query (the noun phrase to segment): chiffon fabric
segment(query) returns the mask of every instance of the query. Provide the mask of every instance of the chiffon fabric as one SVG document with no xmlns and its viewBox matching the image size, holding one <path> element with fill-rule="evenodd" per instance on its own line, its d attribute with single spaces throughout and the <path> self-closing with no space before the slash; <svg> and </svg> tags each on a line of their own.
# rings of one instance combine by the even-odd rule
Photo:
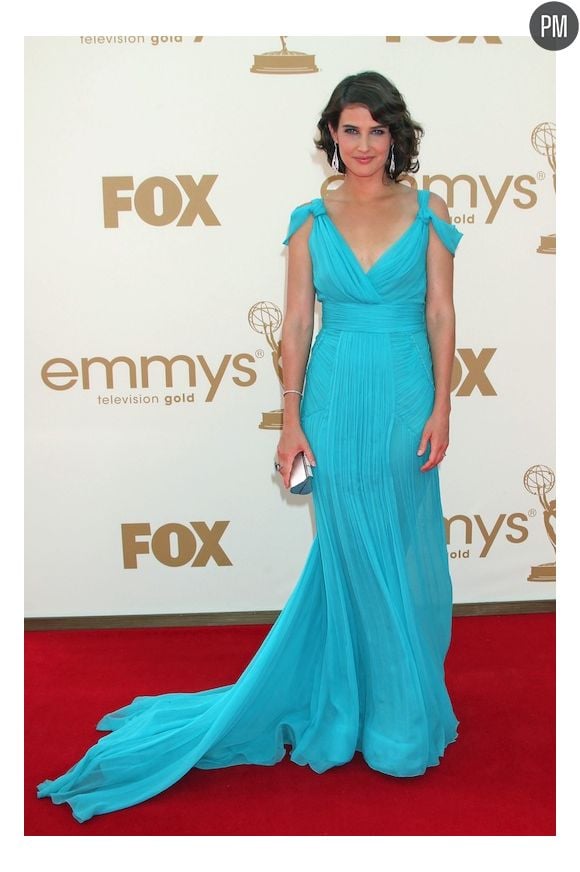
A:
<svg viewBox="0 0 580 872">
<path fill-rule="evenodd" d="M 407 229 L 366 272 L 328 214 L 322 197 L 294 208 L 284 243 L 312 216 L 309 240 L 315 292 L 322 305 L 322 325 L 310 352 L 301 407 L 302 426 L 316 457 L 312 495 L 317 529 L 295 587 L 257 652 L 235 683 L 196 692 L 137 697 L 130 704 L 101 718 L 96 729 L 108 732 L 66 774 L 38 785 L 38 796 L 69 804 L 77 821 L 142 802 L 168 788 L 192 768 L 211 769 L 246 764 L 273 766 L 289 752 L 291 761 L 319 773 L 348 763 L 358 750 L 370 768 L 397 778 L 418 776 L 439 763 L 447 745 L 456 739 L 458 723 L 445 685 L 444 662 L 451 638 L 452 595 L 437 466 L 421 473 L 430 451 L 417 455 L 423 428 L 432 410 L 434 395 L 433 367 L 426 326 L 427 250 L 431 228 L 453 255 L 463 234 L 429 209 L 429 191 L 417 191 L 417 215 Z"/>
</svg>

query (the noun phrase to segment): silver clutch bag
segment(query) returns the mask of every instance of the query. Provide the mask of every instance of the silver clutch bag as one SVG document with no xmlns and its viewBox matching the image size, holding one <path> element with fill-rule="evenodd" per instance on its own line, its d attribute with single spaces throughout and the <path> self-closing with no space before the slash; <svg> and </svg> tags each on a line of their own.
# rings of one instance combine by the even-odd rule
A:
<svg viewBox="0 0 580 872">
<path fill-rule="evenodd" d="M 299 452 L 295 457 L 290 474 L 289 487 L 290 492 L 297 494 L 309 494 L 312 490 L 312 477 L 313 475 L 312 468 L 303 451 Z"/>
</svg>

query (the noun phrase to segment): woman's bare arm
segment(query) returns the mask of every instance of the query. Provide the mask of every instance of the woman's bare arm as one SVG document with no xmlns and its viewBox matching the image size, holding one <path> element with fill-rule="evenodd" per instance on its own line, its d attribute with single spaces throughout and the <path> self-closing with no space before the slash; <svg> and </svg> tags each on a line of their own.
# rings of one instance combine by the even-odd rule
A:
<svg viewBox="0 0 580 872">
<path fill-rule="evenodd" d="M 281 338 L 281 351 L 284 388 L 302 391 L 306 367 L 313 335 L 315 294 L 313 285 L 311 256 L 308 247 L 308 240 L 313 219 L 311 215 L 298 229 L 288 241 L 287 296 Z M 300 396 L 294 392 L 284 395 L 284 428 L 299 425 Z"/>
<path fill-rule="evenodd" d="M 429 229 L 430 238 L 427 253 L 427 275 L 426 324 L 431 352 L 435 390 L 434 402 L 431 414 L 424 426 L 417 454 L 423 455 L 429 442 L 430 450 L 428 460 L 419 468 L 423 473 L 433 468 L 444 458 L 449 442 L 449 422 L 451 407 L 451 381 L 455 348 L 455 314 L 453 300 L 453 256 L 438 236 L 431 223 Z M 443 220 L 450 224 L 446 202 L 437 195 L 431 193 L 429 205 L 432 211 Z"/>
<path fill-rule="evenodd" d="M 455 350 L 455 312 L 453 300 L 453 280 L 454 258 L 438 236 L 435 229 L 429 224 L 430 237 L 427 254 L 427 275 L 426 322 L 433 363 L 435 390 L 434 411 L 440 410 L 449 411 L 451 404 L 451 381 Z M 446 202 L 438 195 L 431 193 L 429 205 L 432 211 L 443 220 L 450 224 L 450 218 Z"/>
<path fill-rule="evenodd" d="M 290 239 L 288 245 L 287 296 L 281 336 L 281 351 L 284 388 L 302 391 L 313 331 L 315 294 L 313 285 L 311 257 L 308 247 L 308 239 L 313 220 L 311 215 Z M 312 466 L 316 466 L 316 459 L 301 426 L 300 413 L 300 394 L 289 393 L 284 396 L 283 426 L 277 450 L 278 461 L 282 465 L 279 470 L 286 488 L 288 488 L 292 464 L 297 454 L 302 450 Z"/>
</svg>

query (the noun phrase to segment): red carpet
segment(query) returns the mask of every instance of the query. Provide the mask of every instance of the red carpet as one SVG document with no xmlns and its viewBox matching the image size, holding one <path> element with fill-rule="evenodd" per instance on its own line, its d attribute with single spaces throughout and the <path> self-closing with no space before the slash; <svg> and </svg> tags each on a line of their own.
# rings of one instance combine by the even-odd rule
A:
<svg viewBox="0 0 580 872">
<path fill-rule="evenodd" d="M 263 626 L 40 632 L 26 632 L 26 730 L 25 835 L 555 835 L 555 614 L 453 618 L 453 640 L 446 664 L 447 683 L 459 723 L 459 739 L 449 746 L 439 766 L 416 778 L 397 779 L 368 768 L 359 752 L 350 763 L 319 775 L 286 759 L 273 767 L 244 765 L 218 770 L 192 770 L 171 789 L 137 806 L 76 824 L 67 805 L 56 806 L 48 799 L 36 800 L 36 783 L 63 774 L 101 734 L 93 728 L 101 716 L 141 695 L 193 691 L 235 682 L 270 628 Z"/>
</svg>

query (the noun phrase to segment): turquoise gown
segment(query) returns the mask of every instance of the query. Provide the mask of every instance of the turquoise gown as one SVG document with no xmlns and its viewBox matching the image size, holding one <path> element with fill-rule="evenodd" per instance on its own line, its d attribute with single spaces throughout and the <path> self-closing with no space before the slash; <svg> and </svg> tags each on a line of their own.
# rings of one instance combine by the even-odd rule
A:
<svg viewBox="0 0 580 872">
<path fill-rule="evenodd" d="M 366 272 L 330 218 L 321 197 L 293 209 L 285 242 L 312 215 L 309 243 L 316 294 L 322 305 L 322 326 L 315 339 L 307 365 L 301 409 L 302 426 L 316 458 L 312 495 L 317 529 L 295 587 L 257 652 L 235 683 L 197 692 L 136 697 L 130 704 L 101 718 L 96 729 L 108 732 L 66 774 L 38 785 L 38 796 L 69 804 L 77 821 L 140 803 L 170 787 L 192 768 L 212 769 L 244 764 L 272 766 L 284 758 L 290 745 L 290 759 L 319 773 L 348 763 L 359 750 L 370 768 L 394 777 L 418 776 L 439 763 L 447 745 L 457 739 L 457 722 L 445 684 L 444 661 L 451 638 L 452 593 L 437 467 L 421 473 L 430 451 L 417 455 L 423 427 L 432 410 L 434 395 L 433 368 L 425 322 L 426 262 L 430 223 L 452 255 L 463 234 L 430 210 L 428 191 L 418 190 L 418 210 L 412 224 Z"/>
</svg>

